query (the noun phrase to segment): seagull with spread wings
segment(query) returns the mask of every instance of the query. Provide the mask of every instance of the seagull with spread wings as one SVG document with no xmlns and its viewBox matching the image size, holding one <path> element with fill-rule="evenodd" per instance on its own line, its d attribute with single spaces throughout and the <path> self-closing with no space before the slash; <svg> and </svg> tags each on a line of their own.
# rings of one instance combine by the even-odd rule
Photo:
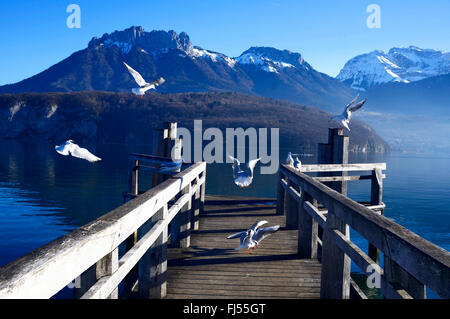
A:
<svg viewBox="0 0 450 319">
<path fill-rule="evenodd" d="M 242 188 L 245 187 L 249 187 L 252 182 L 253 178 L 253 172 L 254 168 L 258 162 L 261 158 L 253 159 L 255 160 L 250 160 L 245 171 L 241 170 L 239 160 L 231 156 L 227 156 L 233 161 L 233 178 L 236 185 Z"/>
<path fill-rule="evenodd" d="M 264 220 L 262 221 L 258 221 L 247 230 L 236 233 L 227 237 L 227 239 L 240 238 L 240 245 L 235 250 L 243 249 L 247 249 L 248 253 L 251 253 L 249 249 L 256 249 L 261 241 L 270 235 L 276 232 L 280 227 L 280 225 L 277 225 L 269 227 L 260 227 L 268 222 Z"/>
<path fill-rule="evenodd" d="M 366 101 L 366 99 L 363 100 L 355 104 L 354 104 L 360 95 L 358 94 L 346 107 L 343 113 L 338 115 L 332 116 L 329 121 L 336 120 L 338 120 L 341 125 L 341 128 L 344 127 L 348 129 L 350 132 L 350 129 L 348 125 L 350 121 L 353 112 L 354 112 L 363 106 Z"/>
<path fill-rule="evenodd" d="M 96 162 L 101 160 L 102 159 L 98 157 L 89 152 L 86 148 L 82 148 L 78 145 L 73 142 L 73 140 L 68 140 L 63 144 L 59 146 L 55 146 L 55 150 L 60 154 L 66 156 L 71 155 L 75 157 L 87 160 L 90 162 Z"/>
<path fill-rule="evenodd" d="M 132 88 L 132 92 L 136 95 L 142 96 L 145 95 L 146 91 L 150 89 L 154 89 L 159 85 L 163 84 L 165 81 L 165 79 L 161 77 L 154 81 L 150 83 L 147 83 L 143 78 L 140 73 L 139 73 L 124 62 L 123 62 L 126 67 L 136 82 L 139 86 L 139 88 Z"/>
</svg>

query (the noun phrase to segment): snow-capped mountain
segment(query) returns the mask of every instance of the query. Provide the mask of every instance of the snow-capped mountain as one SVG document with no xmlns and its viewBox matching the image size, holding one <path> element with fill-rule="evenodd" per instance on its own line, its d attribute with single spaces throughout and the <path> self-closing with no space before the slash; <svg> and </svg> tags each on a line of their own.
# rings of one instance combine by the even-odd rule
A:
<svg viewBox="0 0 450 319">
<path fill-rule="evenodd" d="M 335 111 L 344 105 L 353 95 L 352 90 L 338 80 L 315 70 L 307 63 L 299 53 L 267 47 L 253 47 L 243 53 L 238 57 L 230 57 L 224 54 L 194 46 L 187 34 L 183 32 L 178 34 L 174 31 L 155 31 L 147 32 L 141 27 L 133 27 L 120 31 L 116 31 L 91 40 L 86 48 L 75 53 L 41 73 L 17 83 L 0 87 L 0 93 L 72 91 L 98 90 L 105 91 L 129 91 L 136 84 L 122 63 L 122 60 L 141 73 L 144 78 L 149 81 L 161 76 L 167 81 L 157 89 L 162 92 L 232 91 L 294 101 L 298 103 L 318 106 L 325 109 Z"/>
<path fill-rule="evenodd" d="M 304 70 L 312 70 L 311 66 L 303 60 L 303 57 L 298 53 L 294 53 L 287 50 L 279 50 L 269 47 L 252 47 L 244 52 L 238 57 L 234 59 L 241 65 L 253 65 L 266 72 L 279 73 L 280 70 L 287 68 L 296 68 Z"/>
<path fill-rule="evenodd" d="M 378 50 L 369 53 L 356 56 L 348 61 L 338 75 L 337 78 L 352 88 L 359 90 L 364 91 L 378 85 L 390 82 L 395 82 L 408 83 L 425 79 L 430 77 L 442 75 L 450 73 L 450 53 L 445 53 L 439 50 L 427 49 L 423 49 L 413 46 L 406 48 L 391 48 L 388 53 Z"/>
</svg>

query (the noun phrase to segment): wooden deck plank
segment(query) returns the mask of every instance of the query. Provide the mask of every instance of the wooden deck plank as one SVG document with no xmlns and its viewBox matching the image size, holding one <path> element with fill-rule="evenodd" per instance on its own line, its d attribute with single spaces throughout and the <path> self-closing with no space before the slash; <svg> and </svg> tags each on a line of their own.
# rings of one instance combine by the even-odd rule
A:
<svg viewBox="0 0 450 319">
<path fill-rule="evenodd" d="M 239 203 L 239 197 L 226 198 L 221 196 L 210 196 L 207 200 L 204 213 L 200 216 L 199 229 L 191 232 L 191 248 L 176 248 L 169 249 L 168 258 L 167 285 L 167 299 L 179 298 L 183 299 L 210 298 L 218 299 L 229 298 L 308 298 L 319 299 L 320 291 L 320 280 L 321 266 L 316 259 L 297 259 L 297 231 L 285 229 L 285 217 L 276 215 L 276 207 L 270 199 L 264 199 L 266 203 L 250 198 L 246 198 L 244 204 Z M 263 241 L 258 249 L 254 250 L 249 254 L 244 250 L 237 251 L 233 249 L 239 245 L 239 239 L 225 239 L 228 235 L 245 230 L 258 220 L 267 220 L 269 225 L 280 224 L 280 230 Z"/>
</svg>

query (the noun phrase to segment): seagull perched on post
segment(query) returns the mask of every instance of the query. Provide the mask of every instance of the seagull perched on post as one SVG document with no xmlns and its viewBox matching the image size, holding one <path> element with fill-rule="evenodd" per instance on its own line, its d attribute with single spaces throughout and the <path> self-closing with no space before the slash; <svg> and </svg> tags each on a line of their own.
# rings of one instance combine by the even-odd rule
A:
<svg viewBox="0 0 450 319">
<path fill-rule="evenodd" d="M 302 164 L 298 157 L 299 156 L 296 156 L 294 161 L 293 164 L 293 168 L 299 171 L 301 170 L 301 166 Z"/>
<path fill-rule="evenodd" d="M 341 125 L 340 128 L 344 127 L 348 129 L 350 132 L 350 129 L 348 125 L 350 121 L 352 113 L 353 112 L 354 112 L 363 106 L 366 101 L 366 99 L 363 100 L 353 105 L 356 101 L 359 96 L 359 93 L 346 107 L 343 113 L 338 115 L 332 116 L 329 121 L 331 121 L 335 119 L 339 121 Z"/>
<path fill-rule="evenodd" d="M 102 159 L 98 157 L 89 152 L 86 148 L 82 148 L 78 145 L 73 142 L 73 140 L 68 140 L 63 144 L 59 146 L 55 146 L 55 150 L 60 154 L 66 156 L 71 155 L 75 157 L 87 160 L 90 162 L 96 162 L 101 160 Z"/>
<path fill-rule="evenodd" d="M 233 161 L 233 175 L 234 181 L 236 185 L 242 188 L 245 187 L 249 187 L 252 182 L 253 176 L 253 172 L 254 168 L 257 163 L 261 158 L 253 159 L 255 160 L 250 160 L 248 164 L 247 165 L 247 170 L 243 171 L 240 168 L 240 164 L 239 160 L 231 156 L 227 156 Z"/>
<path fill-rule="evenodd" d="M 136 95 L 143 96 L 147 90 L 156 88 L 156 86 L 163 84 L 165 81 L 165 79 L 161 77 L 159 78 L 153 82 L 149 83 L 146 82 L 140 74 L 124 62 L 123 62 L 126 67 L 136 82 L 139 86 L 139 88 L 132 88 L 132 92 Z"/>
<path fill-rule="evenodd" d="M 249 230 L 239 232 L 234 234 L 227 237 L 227 239 L 240 238 L 240 244 L 236 249 L 237 250 L 246 248 L 249 254 L 251 249 L 256 249 L 261 241 L 268 236 L 272 234 L 277 231 L 280 227 L 280 225 L 273 226 L 269 227 L 265 227 L 261 228 L 261 226 L 268 223 L 268 222 L 264 220 L 257 222 L 248 229 Z"/>
<path fill-rule="evenodd" d="M 289 166 L 294 167 L 294 160 L 292 156 L 291 152 L 288 152 L 288 154 L 286 160 L 286 164 Z"/>
</svg>

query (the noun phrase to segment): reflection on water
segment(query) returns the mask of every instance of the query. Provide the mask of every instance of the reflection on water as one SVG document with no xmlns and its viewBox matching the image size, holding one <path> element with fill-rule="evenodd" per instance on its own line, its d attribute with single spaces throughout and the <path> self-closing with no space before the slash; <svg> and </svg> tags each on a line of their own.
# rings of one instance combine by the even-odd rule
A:
<svg viewBox="0 0 450 319">
<path fill-rule="evenodd" d="M 123 145 L 103 144 L 86 146 L 104 160 L 98 163 L 93 163 L 70 157 L 64 157 L 54 152 L 54 145 L 47 143 L 30 143 L 0 140 L 0 266 L 23 255 L 55 238 L 100 216 L 122 203 L 122 194 L 127 188 L 127 154 L 131 151 L 149 153 L 149 145 L 127 147 Z M 409 156 L 400 154 L 380 155 L 352 154 L 349 162 L 387 162 L 386 178 L 384 182 L 383 200 L 387 206 L 385 215 L 430 241 L 448 250 L 450 249 L 450 196 L 448 192 L 450 188 L 450 157 Z M 231 164 L 212 164 L 207 166 L 207 193 L 267 197 L 276 197 L 276 189 L 277 175 L 259 175 L 259 163 L 256 167 L 254 180 L 250 188 L 241 189 L 233 183 Z M 370 197 L 370 181 L 349 182 L 349 195 L 352 199 L 369 201 Z M 299 152 L 300 150 L 281 149 L 279 159 L 284 160 L 288 151 Z M 316 157 L 301 157 L 302 163 L 316 163 Z M 352 234 L 356 242 L 363 243 L 356 235 Z"/>
</svg>

